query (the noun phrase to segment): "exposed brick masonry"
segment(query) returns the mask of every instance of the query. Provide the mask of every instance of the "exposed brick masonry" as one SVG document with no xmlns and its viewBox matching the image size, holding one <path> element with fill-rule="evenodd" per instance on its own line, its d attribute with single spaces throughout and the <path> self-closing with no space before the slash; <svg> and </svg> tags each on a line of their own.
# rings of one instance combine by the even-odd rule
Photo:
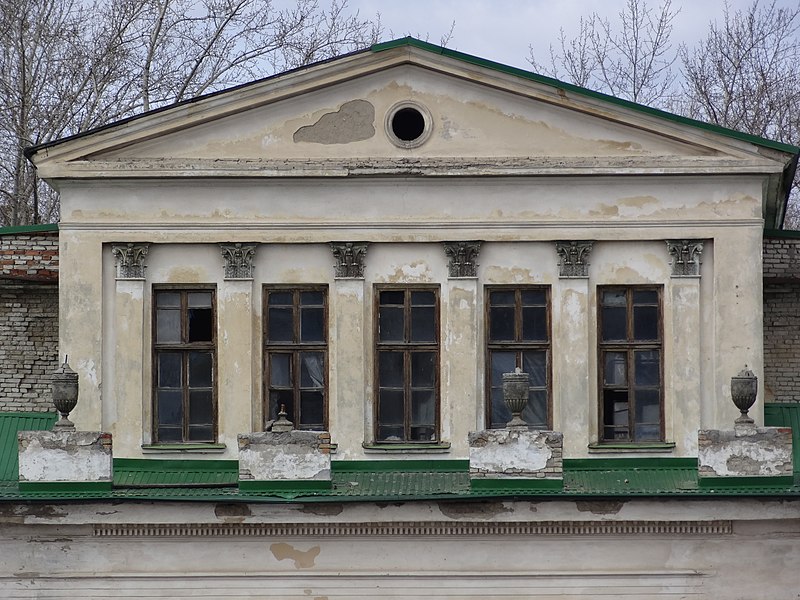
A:
<svg viewBox="0 0 800 600">
<path fill-rule="evenodd" d="M 767 401 L 782 402 L 800 402 L 800 311 L 800 238 L 780 237 L 765 237 L 763 250 L 764 280 L 764 309 L 765 397 Z"/>
<path fill-rule="evenodd" d="M 58 232 L 0 234 L 0 411 L 28 411 L 39 412 L 52 411 L 49 376 L 58 366 Z"/>
</svg>

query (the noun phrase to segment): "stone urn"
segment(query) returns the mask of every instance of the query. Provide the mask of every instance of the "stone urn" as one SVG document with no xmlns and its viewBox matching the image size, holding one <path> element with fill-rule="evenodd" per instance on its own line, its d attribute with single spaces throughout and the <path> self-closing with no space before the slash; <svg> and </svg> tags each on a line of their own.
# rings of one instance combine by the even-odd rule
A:
<svg viewBox="0 0 800 600">
<path fill-rule="evenodd" d="M 68 418 L 69 413 L 75 408 L 78 398 L 78 375 L 69 367 L 66 356 L 65 361 L 51 376 L 51 385 L 53 402 L 57 410 L 61 416 L 60 420 L 54 425 L 53 430 L 75 430 L 75 425 Z"/>
<path fill-rule="evenodd" d="M 527 427 L 527 423 L 521 418 L 521 414 L 527 404 L 529 396 L 529 374 L 522 372 L 518 366 L 513 373 L 503 373 L 503 392 L 504 400 L 512 415 L 512 420 L 507 423 L 507 427 Z"/>
<path fill-rule="evenodd" d="M 741 413 L 740 417 L 736 419 L 736 423 L 754 423 L 753 419 L 748 414 L 749 410 L 755 402 L 757 394 L 758 384 L 757 376 L 753 372 L 748 369 L 744 369 L 735 376 L 731 378 L 731 395 L 734 403 Z"/>
</svg>

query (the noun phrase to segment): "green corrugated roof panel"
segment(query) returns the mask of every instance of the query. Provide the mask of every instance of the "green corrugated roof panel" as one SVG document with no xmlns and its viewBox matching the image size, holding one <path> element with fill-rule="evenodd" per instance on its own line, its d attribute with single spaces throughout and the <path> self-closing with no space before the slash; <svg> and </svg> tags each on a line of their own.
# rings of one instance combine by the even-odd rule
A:
<svg viewBox="0 0 800 600">
<path fill-rule="evenodd" d="M 151 459 L 114 459 L 114 487 L 165 487 L 180 488 L 235 486 L 238 481 L 238 461 L 232 460 L 173 460 Z"/>
<path fill-rule="evenodd" d="M 18 481 L 18 448 L 17 433 L 21 431 L 42 430 L 50 430 L 57 419 L 57 413 L 7 412 L 0 412 L 0 481 Z"/>
<path fill-rule="evenodd" d="M 351 496 L 375 498 L 431 497 L 469 494 L 470 482 L 468 472 L 404 471 L 350 471 L 334 473 L 332 496 Z"/>
<path fill-rule="evenodd" d="M 800 475 L 800 403 L 767 403 L 764 407 L 764 415 L 765 425 L 777 427 L 791 427 L 793 440 L 793 470 L 796 475 Z"/>
</svg>

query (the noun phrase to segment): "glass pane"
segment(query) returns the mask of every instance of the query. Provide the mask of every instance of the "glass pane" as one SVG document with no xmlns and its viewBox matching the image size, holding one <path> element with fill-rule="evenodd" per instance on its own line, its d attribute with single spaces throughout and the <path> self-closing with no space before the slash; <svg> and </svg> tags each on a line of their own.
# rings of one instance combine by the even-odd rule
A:
<svg viewBox="0 0 800 600">
<path fill-rule="evenodd" d="M 170 309 L 158 309 L 156 316 L 157 325 L 156 328 L 156 343 L 181 343 L 181 314 L 180 310 Z"/>
<path fill-rule="evenodd" d="M 158 402 L 158 419 L 159 425 L 175 425 L 180 426 L 182 422 L 183 409 L 182 404 L 183 395 L 181 391 L 172 391 L 160 390 L 157 392 Z"/>
<path fill-rule="evenodd" d="M 324 355 L 320 352 L 304 352 L 300 354 L 300 371 L 301 375 L 300 384 L 301 388 L 324 388 L 325 374 Z"/>
<path fill-rule="evenodd" d="M 268 309 L 268 328 L 267 337 L 269 342 L 294 342 L 293 325 L 293 310 L 290 308 L 271 308 Z"/>
<path fill-rule="evenodd" d="M 287 305 L 292 306 L 292 292 L 274 292 L 269 292 L 268 301 L 268 306 Z"/>
<path fill-rule="evenodd" d="M 633 295 L 633 300 L 634 304 L 658 304 L 658 295 L 657 291 L 653 290 L 634 290 Z"/>
<path fill-rule="evenodd" d="M 386 307 L 382 306 L 379 310 L 379 337 L 380 341 L 404 341 L 404 319 L 403 308 L 395 307 Z"/>
<path fill-rule="evenodd" d="M 213 340 L 213 326 L 212 310 L 209 308 L 188 309 L 188 342 L 201 342 Z"/>
<path fill-rule="evenodd" d="M 546 306 L 546 290 L 523 290 L 521 293 L 521 298 L 523 306 Z"/>
<path fill-rule="evenodd" d="M 404 421 L 404 394 L 402 390 L 380 389 L 379 396 L 379 400 L 378 421 L 380 425 L 402 425 Z"/>
<path fill-rule="evenodd" d="M 379 353 L 379 387 L 384 388 L 403 388 L 403 375 L 404 371 L 403 364 L 403 352 L 387 352 L 383 351 Z"/>
<path fill-rule="evenodd" d="M 272 420 L 278 420 L 278 412 L 283 405 L 287 414 L 287 419 L 293 422 L 295 421 L 294 410 L 293 391 L 290 389 L 286 390 L 270 390 L 270 403 L 269 418 Z"/>
<path fill-rule="evenodd" d="M 182 388 L 182 354 L 173 352 L 161 352 L 157 354 L 158 366 L 158 381 L 157 386 L 160 388 Z"/>
<path fill-rule="evenodd" d="M 302 342 L 317 342 L 325 340 L 324 317 L 324 310 L 321 308 L 301 308 L 300 312 L 301 320 L 300 325 L 301 329 L 300 333 Z"/>
<path fill-rule="evenodd" d="M 404 435 L 404 428 L 402 425 L 386 426 L 381 425 L 378 429 L 378 441 L 403 441 Z"/>
<path fill-rule="evenodd" d="M 623 352 L 604 352 L 604 385 L 611 386 L 616 386 L 627 387 L 627 353 Z"/>
<path fill-rule="evenodd" d="M 493 351 L 490 358 L 491 364 L 491 387 L 502 387 L 502 373 L 514 372 L 516 365 L 516 352 L 501 352 Z"/>
<path fill-rule="evenodd" d="M 211 292 L 189 292 L 187 302 L 189 308 L 212 308 L 212 296 Z"/>
<path fill-rule="evenodd" d="M 515 337 L 514 332 L 514 328 L 515 314 L 514 307 L 496 307 L 494 306 L 490 308 L 490 341 L 514 341 Z"/>
<path fill-rule="evenodd" d="M 638 386 L 660 386 L 660 371 L 659 350 L 649 350 L 647 351 L 636 351 L 634 359 L 635 363 L 635 384 Z"/>
<path fill-rule="evenodd" d="M 543 350 L 539 351 L 529 351 L 523 352 L 523 357 L 522 370 L 529 374 L 530 387 L 545 387 L 547 384 L 547 352 Z"/>
<path fill-rule="evenodd" d="M 324 397 L 322 391 L 304 391 L 300 392 L 300 428 L 310 428 L 323 429 L 324 417 Z"/>
<path fill-rule="evenodd" d="M 658 333 L 658 308 L 654 306 L 636 306 L 634 309 L 634 340 L 655 340 L 659 338 Z"/>
<path fill-rule="evenodd" d="M 383 305 L 397 305 L 404 306 L 405 292 L 401 290 L 391 290 L 389 291 L 380 291 L 380 303 L 383 307 Z"/>
<path fill-rule="evenodd" d="M 502 388 L 498 387 L 493 387 L 491 390 L 491 427 L 496 428 L 500 428 L 505 427 L 508 422 L 513 418 L 505 403 L 503 400 L 503 395 Z"/>
<path fill-rule="evenodd" d="M 189 387 L 194 388 L 211 387 L 213 375 L 213 361 L 211 352 L 189 352 Z"/>
<path fill-rule="evenodd" d="M 637 390 L 635 393 L 635 441 L 656 441 L 660 440 L 661 432 L 661 420 L 660 395 L 658 390 Z"/>
<path fill-rule="evenodd" d="M 300 304 L 304 306 L 322 306 L 324 296 L 322 291 L 304 291 L 300 293 Z"/>
<path fill-rule="evenodd" d="M 158 442 L 163 443 L 182 442 L 182 427 L 166 427 L 159 424 L 157 435 Z"/>
<path fill-rule="evenodd" d="M 412 291 L 411 294 L 411 306 L 435 306 L 435 293 L 432 291 Z"/>
<path fill-rule="evenodd" d="M 159 308 L 171 307 L 176 308 L 180 308 L 181 305 L 180 300 L 180 292 L 156 292 L 156 306 Z"/>
<path fill-rule="evenodd" d="M 614 290 L 610 291 L 604 291 L 602 294 L 602 305 L 608 307 L 626 307 L 627 305 L 625 290 Z"/>
<path fill-rule="evenodd" d="M 613 431 L 613 436 L 605 439 L 624 439 L 629 437 L 628 428 L 628 392 L 624 390 L 611 390 L 607 389 L 603 391 L 604 405 L 604 425 L 606 425 L 606 432 Z"/>
<path fill-rule="evenodd" d="M 627 326 L 626 322 L 627 310 L 622 307 L 602 307 L 602 341 L 617 340 L 627 340 Z"/>
<path fill-rule="evenodd" d="M 433 388 L 435 384 L 435 353 L 429 352 L 415 352 L 411 354 L 411 386 L 414 388 Z"/>
<path fill-rule="evenodd" d="M 214 441 L 213 434 L 213 426 L 189 426 L 189 441 L 198 442 L 210 442 Z"/>
<path fill-rule="evenodd" d="M 435 426 L 433 425 L 411 425 L 411 433 L 410 440 L 416 441 L 433 442 L 437 440 Z"/>
<path fill-rule="evenodd" d="M 411 310 L 411 341 L 416 342 L 434 342 L 436 338 L 435 317 L 435 307 L 413 307 Z"/>
<path fill-rule="evenodd" d="M 547 427 L 547 390 L 531 390 L 528 403 L 523 411 L 521 416 L 524 421 L 530 426 L 538 428 L 543 428 Z"/>
<path fill-rule="evenodd" d="M 196 425 L 213 424 L 213 402 L 211 390 L 198 390 L 189 392 L 189 425 Z"/>
<path fill-rule="evenodd" d="M 548 339 L 546 309 L 543 307 L 523 307 L 522 312 L 523 327 L 522 336 L 522 341 L 545 341 Z"/>
<path fill-rule="evenodd" d="M 513 290 L 505 291 L 499 291 L 495 290 L 490 293 L 490 305 L 492 306 L 507 305 L 514 306 L 515 302 L 515 293 Z"/>
<path fill-rule="evenodd" d="M 411 422 L 412 426 L 427 425 L 431 426 L 431 431 L 435 423 L 435 412 L 436 400 L 434 391 L 430 390 L 416 390 L 412 391 Z"/>
<path fill-rule="evenodd" d="M 288 354 L 270 353 L 269 360 L 270 386 L 275 387 L 292 387 L 291 379 L 292 355 Z"/>
</svg>

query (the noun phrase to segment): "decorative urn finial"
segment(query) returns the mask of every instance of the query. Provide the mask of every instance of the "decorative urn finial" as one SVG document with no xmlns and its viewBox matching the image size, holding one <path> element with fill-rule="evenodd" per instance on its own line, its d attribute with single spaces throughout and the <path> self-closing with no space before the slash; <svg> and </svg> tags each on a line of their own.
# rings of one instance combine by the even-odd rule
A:
<svg viewBox="0 0 800 600">
<path fill-rule="evenodd" d="M 758 378 L 745 364 L 745 368 L 735 376 L 731 378 L 731 395 L 734 403 L 741 413 L 741 416 L 736 419 L 736 424 L 751 424 L 755 421 L 748 414 L 749 410 L 755 402 L 757 394 L 758 384 Z"/>
<path fill-rule="evenodd" d="M 61 416 L 60 420 L 53 426 L 53 431 L 75 431 L 75 425 L 68 418 L 69 413 L 75 408 L 78 398 L 78 375 L 70 368 L 66 355 L 63 364 L 52 374 L 51 381 L 52 396 L 55 407 Z"/>
<path fill-rule="evenodd" d="M 278 418 L 272 425 L 271 430 L 274 432 L 289 432 L 293 430 L 293 423 L 287 419 L 287 414 L 285 410 L 285 404 L 280 404 L 280 410 L 278 414 Z"/>
<path fill-rule="evenodd" d="M 521 418 L 521 414 L 527 404 L 529 396 L 529 374 L 522 372 L 520 368 L 516 367 L 514 372 L 506 373 L 502 374 L 503 384 L 503 394 L 504 400 L 509 409 L 512 414 L 512 420 L 507 423 L 507 427 L 511 428 L 516 427 L 527 427 L 527 423 Z"/>
</svg>

